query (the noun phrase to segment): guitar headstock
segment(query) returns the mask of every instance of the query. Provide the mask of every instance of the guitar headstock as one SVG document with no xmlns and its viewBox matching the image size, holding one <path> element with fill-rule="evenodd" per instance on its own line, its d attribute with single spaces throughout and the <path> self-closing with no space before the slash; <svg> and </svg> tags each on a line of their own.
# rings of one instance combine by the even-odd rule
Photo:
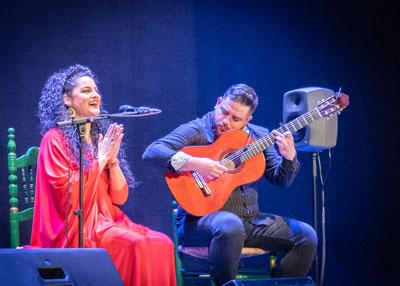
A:
<svg viewBox="0 0 400 286">
<path fill-rule="evenodd" d="M 318 102 L 317 107 L 317 108 L 323 118 L 324 117 L 329 118 L 329 117 L 334 116 L 341 113 L 341 111 L 349 105 L 349 96 L 343 93 L 335 93 L 335 94 L 325 99 Z"/>
</svg>

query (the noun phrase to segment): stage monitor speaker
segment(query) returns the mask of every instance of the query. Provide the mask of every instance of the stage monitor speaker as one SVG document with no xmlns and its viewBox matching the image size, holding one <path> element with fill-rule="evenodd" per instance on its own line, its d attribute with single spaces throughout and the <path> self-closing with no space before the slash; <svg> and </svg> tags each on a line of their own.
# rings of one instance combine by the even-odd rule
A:
<svg viewBox="0 0 400 286">
<path fill-rule="evenodd" d="M 333 116 L 328 119 L 322 118 L 299 130 L 293 134 L 296 148 L 299 151 L 305 151 L 310 152 L 321 151 L 336 146 L 337 139 L 338 121 L 337 116 Z M 307 88 L 296 89 L 285 93 L 283 101 L 283 122 L 286 123 L 291 121 L 301 115 L 315 108 L 320 100 L 325 99 L 334 94 L 332 90 L 320 87 L 305 87 Z"/>
<path fill-rule="evenodd" d="M 108 285 L 123 286 L 123 282 L 108 253 L 105 249 L 93 248 L 76 248 L 64 249 L 58 248 L 56 249 L 0 249 L 0 285 L 10 285 L 17 286 L 28 285 L 32 286 L 39 285 L 46 285 L 68 286 L 83 285 L 87 286 L 94 285 Z"/>
<path fill-rule="evenodd" d="M 303 286 L 315 286 L 315 284 L 311 277 L 297 277 L 293 278 L 282 278 L 252 279 L 248 279 L 232 280 L 222 285 L 225 286 L 269 286 L 267 285 L 274 286 L 288 286 L 292 285 Z"/>
</svg>

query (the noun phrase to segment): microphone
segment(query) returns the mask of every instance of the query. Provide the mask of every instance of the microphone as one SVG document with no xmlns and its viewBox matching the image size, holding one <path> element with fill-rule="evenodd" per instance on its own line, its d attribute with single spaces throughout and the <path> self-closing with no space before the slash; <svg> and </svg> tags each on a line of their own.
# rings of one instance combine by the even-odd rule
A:
<svg viewBox="0 0 400 286">
<path fill-rule="evenodd" d="M 160 113 L 161 111 L 161 110 L 153 108 L 147 107 L 136 107 L 129 105 L 123 105 L 119 107 L 119 111 L 122 112 L 135 112 L 141 114 L 156 113 Z"/>
</svg>

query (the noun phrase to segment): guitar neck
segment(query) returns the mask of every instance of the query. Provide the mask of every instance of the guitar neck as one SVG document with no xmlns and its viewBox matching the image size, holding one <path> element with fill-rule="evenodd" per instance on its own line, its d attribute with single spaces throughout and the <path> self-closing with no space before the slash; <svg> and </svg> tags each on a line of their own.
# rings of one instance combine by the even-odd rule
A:
<svg viewBox="0 0 400 286">
<path fill-rule="evenodd" d="M 275 144 L 274 134 L 270 133 L 248 145 L 236 151 L 240 153 L 240 161 L 243 162 L 247 160 Z M 315 108 L 285 124 L 282 124 L 280 128 L 275 129 L 281 133 L 288 131 L 293 133 L 310 124 L 322 117 L 322 116 L 318 110 L 318 108 Z"/>
</svg>

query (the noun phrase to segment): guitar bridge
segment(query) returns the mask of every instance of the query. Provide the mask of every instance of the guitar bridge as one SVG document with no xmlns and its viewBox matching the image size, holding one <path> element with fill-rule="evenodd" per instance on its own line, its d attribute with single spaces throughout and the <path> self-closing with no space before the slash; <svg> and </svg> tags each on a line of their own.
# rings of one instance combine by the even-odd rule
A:
<svg viewBox="0 0 400 286">
<path fill-rule="evenodd" d="M 204 196 L 208 196 L 211 195 L 211 190 L 210 190 L 200 174 L 196 172 L 192 172 L 192 175 L 196 183 L 202 192 Z"/>
</svg>

